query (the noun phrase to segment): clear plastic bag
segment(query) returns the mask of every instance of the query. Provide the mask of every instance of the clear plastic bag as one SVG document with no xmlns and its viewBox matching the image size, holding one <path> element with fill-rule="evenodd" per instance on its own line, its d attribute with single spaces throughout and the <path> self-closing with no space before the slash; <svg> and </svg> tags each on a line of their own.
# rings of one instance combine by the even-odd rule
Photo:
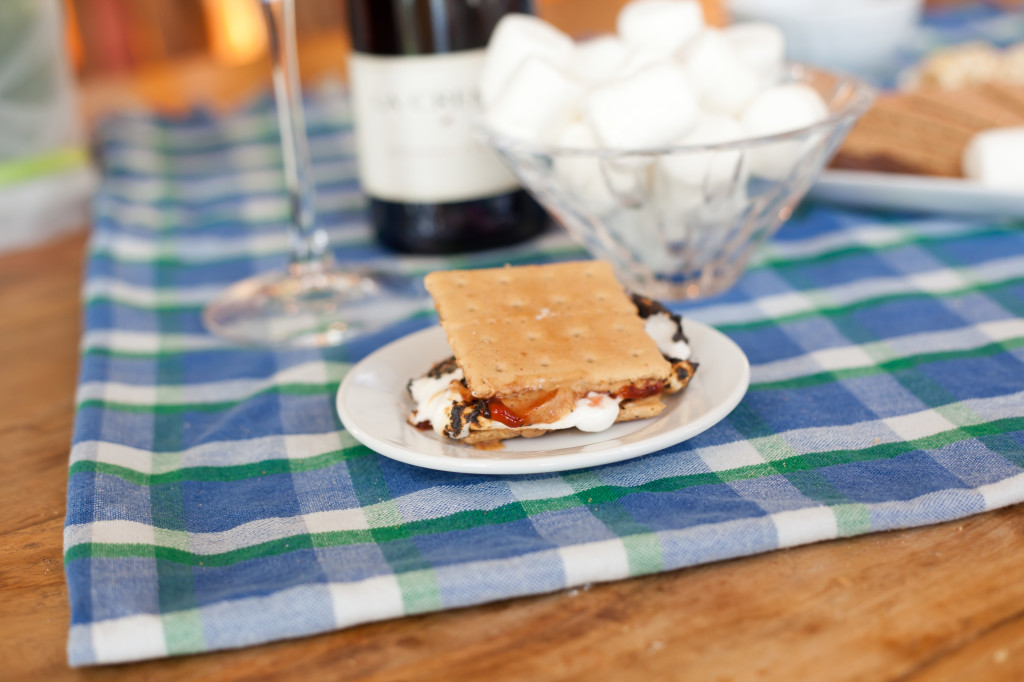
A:
<svg viewBox="0 0 1024 682">
<path fill-rule="evenodd" d="M 71 227 L 85 225 L 86 203 L 93 184 L 93 175 L 84 152 L 73 81 L 65 54 L 62 10 L 59 0 L 1 0 L 0 5 L 0 250 L 39 241 Z"/>
<path fill-rule="evenodd" d="M 79 137 L 72 82 L 66 62 L 63 46 L 62 18 L 58 0 L 4 0 L 0 5 L 0 161 L 33 155 L 76 143 Z"/>
</svg>

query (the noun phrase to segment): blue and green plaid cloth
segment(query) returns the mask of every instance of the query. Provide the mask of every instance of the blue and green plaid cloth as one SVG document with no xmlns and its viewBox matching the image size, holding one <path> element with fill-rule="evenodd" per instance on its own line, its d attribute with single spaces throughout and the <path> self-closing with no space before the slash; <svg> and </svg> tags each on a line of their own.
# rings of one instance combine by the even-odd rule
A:
<svg viewBox="0 0 1024 682">
<path fill-rule="evenodd" d="M 1019 223 L 883 216 L 808 204 L 784 227 L 733 291 L 712 300 L 673 307 L 717 327 L 740 343 L 752 362 L 751 391 L 728 419 L 690 441 L 632 461 L 560 474 L 496 477 L 449 474 L 407 466 L 375 454 L 344 432 L 333 409 L 334 392 L 350 365 L 392 339 L 436 322 L 429 309 L 383 332 L 336 349 L 275 351 L 236 348 L 208 335 L 200 324 L 200 306 L 228 283 L 286 264 L 285 202 L 271 107 L 264 102 L 230 118 L 198 113 L 186 121 L 124 116 L 105 127 L 100 142 L 104 166 L 84 291 L 85 324 L 65 527 L 65 561 L 72 615 L 68 652 L 71 665 L 108 663 L 244 646 L 338 629 L 356 624 L 641 575 L 840 537 L 946 521 L 1024 501 L 1024 230 Z M 316 106 L 310 114 L 322 214 L 342 264 L 381 260 L 412 273 L 446 267 L 582 256 L 558 233 L 511 252 L 456 259 L 393 259 L 374 245 L 364 221 L 344 106 Z"/>
</svg>

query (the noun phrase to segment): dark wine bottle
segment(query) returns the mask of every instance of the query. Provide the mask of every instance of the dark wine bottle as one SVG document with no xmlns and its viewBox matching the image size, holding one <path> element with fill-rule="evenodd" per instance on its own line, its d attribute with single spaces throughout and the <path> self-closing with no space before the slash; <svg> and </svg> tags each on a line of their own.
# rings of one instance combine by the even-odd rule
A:
<svg viewBox="0 0 1024 682">
<path fill-rule="evenodd" d="M 496 154 L 475 137 L 471 124 L 479 108 L 478 81 L 487 42 L 496 23 L 506 12 L 533 12 L 532 0 L 347 0 L 353 47 L 349 65 L 360 179 L 369 200 L 369 213 L 380 242 L 395 250 L 419 253 L 450 253 L 485 249 L 520 242 L 543 231 L 548 216 L 520 186 Z"/>
</svg>

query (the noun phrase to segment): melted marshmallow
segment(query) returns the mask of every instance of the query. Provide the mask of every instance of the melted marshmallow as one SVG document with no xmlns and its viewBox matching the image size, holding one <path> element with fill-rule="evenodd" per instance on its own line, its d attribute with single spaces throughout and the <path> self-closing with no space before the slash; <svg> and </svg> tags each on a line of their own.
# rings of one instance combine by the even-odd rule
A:
<svg viewBox="0 0 1024 682">
<path fill-rule="evenodd" d="M 414 380 L 411 385 L 411 394 L 417 406 L 411 416 L 411 422 L 416 423 L 428 421 L 437 433 L 443 435 L 444 428 L 448 425 L 451 406 L 461 399 L 458 393 L 450 389 L 451 382 L 461 380 L 463 376 L 461 368 L 437 378 L 423 377 Z M 622 399 L 591 391 L 588 395 L 578 400 L 572 412 L 555 422 L 546 424 L 531 424 L 530 428 L 550 430 L 563 429 L 574 427 L 587 432 L 597 432 L 605 430 L 613 424 L 619 413 L 619 404 Z M 494 421 L 493 428 L 510 428 L 499 422 Z M 468 425 L 458 437 L 464 437 Z"/>
<path fill-rule="evenodd" d="M 533 424 L 531 428 L 550 430 L 564 429 L 573 427 L 586 432 L 599 432 L 610 428 L 615 421 L 619 414 L 619 405 L 622 399 L 601 393 L 591 392 L 584 397 L 578 400 L 573 411 L 558 421 L 548 424 Z"/>
<path fill-rule="evenodd" d="M 443 374 L 437 378 L 425 376 L 413 380 L 410 385 L 410 392 L 416 407 L 410 419 L 414 423 L 429 421 L 433 429 L 439 434 L 443 435 L 443 431 L 449 420 L 450 407 L 461 399 L 461 396 L 450 388 L 451 382 L 462 380 L 464 375 L 461 368 L 457 368 L 452 372 Z"/>
<path fill-rule="evenodd" d="M 656 343 L 661 353 L 675 360 L 689 360 L 692 350 L 684 340 L 672 340 L 679 327 L 669 314 L 661 312 L 649 316 L 645 321 L 645 331 Z"/>
</svg>

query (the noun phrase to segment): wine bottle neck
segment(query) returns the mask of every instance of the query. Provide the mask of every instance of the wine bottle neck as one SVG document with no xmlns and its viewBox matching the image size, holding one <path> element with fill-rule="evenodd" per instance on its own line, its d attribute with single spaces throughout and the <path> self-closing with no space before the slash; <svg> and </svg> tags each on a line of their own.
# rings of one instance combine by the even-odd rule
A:
<svg viewBox="0 0 1024 682">
<path fill-rule="evenodd" d="M 485 47 L 495 26 L 502 16 L 510 12 L 533 13 L 534 5 L 533 0 L 348 0 L 348 16 L 353 49 L 366 54 L 387 55 L 407 55 L 457 52 Z"/>
</svg>

